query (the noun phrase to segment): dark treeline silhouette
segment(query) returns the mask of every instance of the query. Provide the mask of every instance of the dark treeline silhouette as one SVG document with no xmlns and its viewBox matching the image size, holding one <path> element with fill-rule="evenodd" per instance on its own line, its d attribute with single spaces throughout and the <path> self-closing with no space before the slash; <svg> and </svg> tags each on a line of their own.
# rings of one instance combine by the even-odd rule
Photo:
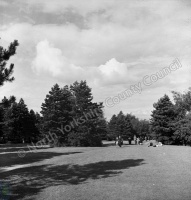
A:
<svg viewBox="0 0 191 200">
<path fill-rule="evenodd" d="M 29 111 L 23 99 L 16 103 L 16 98 L 12 95 L 8 100 L 5 96 L 0 107 L 0 142 L 7 143 L 5 142 L 20 143 L 35 143 L 38 141 L 43 140 L 44 144 L 53 144 L 57 146 L 102 146 L 102 140 L 106 134 L 106 126 L 107 126 L 102 109 L 103 107 L 102 103 L 96 103 L 92 101 L 93 97 L 90 89 L 85 80 L 80 82 L 76 82 L 69 86 L 67 85 L 62 88 L 57 84 L 54 85 L 46 96 L 45 100 L 41 107 L 41 115 L 31 110 Z M 48 138 L 51 133 L 57 136 L 51 142 Z"/>
<path fill-rule="evenodd" d="M 5 96 L 0 107 L 0 142 L 3 143 L 10 141 L 14 143 L 27 143 L 36 142 L 40 137 L 40 133 L 38 128 L 40 121 L 40 115 L 32 110 L 29 111 L 23 99 L 21 98 L 19 102 L 16 102 L 16 98 L 12 95 L 8 100 Z"/>
<path fill-rule="evenodd" d="M 54 85 L 49 93 L 46 97 L 45 101 L 42 105 L 42 112 L 41 110 L 42 118 L 42 125 L 41 130 L 44 134 L 48 134 L 50 132 L 54 132 L 58 137 L 59 145 L 82 146 L 102 146 L 102 138 L 106 132 L 106 121 L 104 118 L 103 109 L 103 103 L 99 103 L 93 102 L 93 98 L 91 90 L 85 81 L 76 82 L 69 86 L 67 85 L 62 88 L 60 88 L 58 84 Z"/>
</svg>

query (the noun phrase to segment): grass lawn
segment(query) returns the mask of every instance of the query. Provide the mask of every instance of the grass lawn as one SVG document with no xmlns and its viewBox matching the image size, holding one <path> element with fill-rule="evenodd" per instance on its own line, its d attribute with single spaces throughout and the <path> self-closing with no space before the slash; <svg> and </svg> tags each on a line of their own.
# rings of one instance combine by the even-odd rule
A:
<svg viewBox="0 0 191 200">
<path fill-rule="evenodd" d="M 105 147 L 98 148 L 94 147 L 82 148 L 84 147 L 52 148 L 39 150 L 35 153 L 28 153 L 22 158 L 18 157 L 17 152 L 0 154 L 0 179 L 1 183 L 9 183 L 10 193 L 9 199 L 40 200 L 122 200 L 191 200 L 191 148 L 178 146 L 148 147 L 145 145 L 125 145 L 121 148 L 106 144 Z M 14 169 L 14 165 L 20 165 Z"/>
</svg>

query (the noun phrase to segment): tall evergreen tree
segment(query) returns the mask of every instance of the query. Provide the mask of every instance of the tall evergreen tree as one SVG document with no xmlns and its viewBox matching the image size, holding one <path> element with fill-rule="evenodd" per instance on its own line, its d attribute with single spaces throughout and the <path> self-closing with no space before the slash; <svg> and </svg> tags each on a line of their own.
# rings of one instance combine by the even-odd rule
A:
<svg viewBox="0 0 191 200">
<path fill-rule="evenodd" d="M 16 98 L 14 96 L 10 96 L 10 98 L 9 99 L 5 97 L 2 100 L 0 104 L 0 132 L 1 142 L 6 142 L 8 137 L 8 133 L 9 131 L 3 131 L 5 127 L 6 126 L 4 126 L 6 122 L 5 119 L 5 114 L 8 112 L 10 112 L 10 108 L 11 110 L 13 104 L 16 102 Z M 11 127 L 9 127 L 9 129 L 10 131 Z"/>
<path fill-rule="evenodd" d="M 86 82 L 87 81 L 83 81 L 79 82 L 75 82 L 74 84 L 70 86 L 70 88 L 73 94 L 74 100 L 74 106 L 73 110 L 74 112 L 74 116 L 73 116 L 75 120 L 78 120 L 78 124 L 69 135 L 69 141 L 71 145 L 80 146 L 102 146 L 100 130 L 101 131 L 103 131 L 103 113 L 102 109 L 103 107 L 102 103 L 96 103 L 92 102 L 93 98 L 91 91 Z"/>
<path fill-rule="evenodd" d="M 31 126 L 33 126 L 34 125 L 30 118 L 29 111 L 27 106 L 22 98 L 21 98 L 18 104 L 17 105 L 18 113 L 15 113 L 16 115 L 18 114 L 18 123 L 17 121 L 18 127 L 18 133 L 20 133 L 21 134 L 22 142 L 28 142 L 26 143 L 32 142 L 32 137 L 33 139 L 32 134 L 34 133 L 30 132 L 34 130 L 31 130 Z"/>
<path fill-rule="evenodd" d="M 164 95 L 164 97 L 160 98 L 157 103 L 156 103 L 152 106 L 155 108 L 152 112 L 152 116 L 151 121 L 152 131 L 154 134 L 157 140 L 162 142 L 163 143 L 168 144 L 172 143 L 173 138 L 174 128 L 173 123 L 176 117 L 176 114 L 174 106 L 167 95 Z"/>
<path fill-rule="evenodd" d="M 110 133 L 112 138 L 113 139 L 120 136 L 124 139 L 126 139 L 133 138 L 134 132 L 133 127 L 131 121 L 132 116 L 127 114 L 126 116 L 124 115 L 122 111 L 120 111 L 118 115 L 113 115 L 109 123 L 108 124 L 108 133 Z"/>
<path fill-rule="evenodd" d="M 20 142 L 28 143 L 33 142 L 37 140 L 37 136 L 39 133 L 36 127 L 35 128 L 35 123 L 33 120 L 23 99 L 22 99 L 17 103 L 15 99 L 13 97 L 9 99 L 13 101 L 7 108 L 6 106 L 4 110 L 3 123 L 3 134 L 4 140 L 9 141 L 11 141 L 15 143 L 22 143 Z M 5 102 L 6 98 L 4 98 Z M 4 106 L 6 105 L 5 103 Z"/>
<path fill-rule="evenodd" d="M 49 134 L 47 133 L 52 132 L 58 135 L 60 144 L 61 143 L 66 143 L 67 137 L 67 132 L 65 132 L 66 134 L 65 133 L 60 131 L 61 127 L 66 127 L 66 125 L 68 125 L 71 120 L 72 112 L 73 110 L 72 95 L 67 85 L 62 90 L 57 83 L 51 88 L 51 90 L 47 96 L 46 94 L 46 97 L 45 101 L 42 105 L 41 108 L 42 108 L 41 112 L 42 116 L 42 120 L 43 130 L 44 134 Z"/>
<path fill-rule="evenodd" d="M 39 117 L 38 119 L 39 114 L 34 112 L 35 111 L 31 110 L 29 112 L 29 117 L 28 130 L 30 133 L 31 141 L 36 142 L 39 140 L 40 140 L 41 135 L 39 127 Z"/>
<path fill-rule="evenodd" d="M 132 119 L 131 121 L 132 117 L 131 114 L 129 118 L 129 115 L 126 115 L 125 117 L 124 126 L 124 130 L 122 136 L 124 139 L 133 139 L 133 137 L 135 133 L 134 128 L 133 130 Z"/>
<path fill-rule="evenodd" d="M 111 118 L 108 124 L 108 129 L 107 134 L 108 140 L 113 140 L 120 135 L 119 134 L 117 127 L 117 116 L 114 114 Z"/>
</svg>

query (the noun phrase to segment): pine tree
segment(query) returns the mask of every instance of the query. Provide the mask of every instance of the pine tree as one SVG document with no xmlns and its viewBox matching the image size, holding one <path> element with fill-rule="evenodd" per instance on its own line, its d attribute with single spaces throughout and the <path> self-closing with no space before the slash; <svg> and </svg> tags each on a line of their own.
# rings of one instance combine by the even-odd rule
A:
<svg viewBox="0 0 191 200">
<path fill-rule="evenodd" d="M 132 140 L 134 133 L 133 127 L 131 121 L 132 116 L 127 114 L 126 117 L 121 110 L 118 115 L 113 115 L 109 123 L 108 122 L 108 126 L 109 132 L 113 140 L 114 138 L 121 136 L 124 140 L 131 138 Z"/>
<path fill-rule="evenodd" d="M 138 132 L 139 138 L 140 136 L 143 140 L 145 137 L 149 137 L 149 128 L 150 124 L 149 121 L 145 120 L 139 120 L 139 127 Z"/>
<path fill-rule="evenodd" d="M 13 41 L 15 42 L 12 42 L 8 48 L 9 49 L 4 49 L 4 48 L 0 46 L 0 86 L 2 86 L 6 81 L 11 82 L 14 80 L 14 77 L 12 77 L 11 78 L 12 72 L 13 74 L 14 64 L 10 64 L 10 65 L 7 69 L 7 66 L 6 68 L 7 62 L 10 58 L 11 56 L 15 55 L 16 51 L 16 48 L 19 44 L 17 40 Z"/>
<path fill-rule="evenodd" d="M 30 118 L 29 111 L 27 107 L 27 106 L 22 98 L 21 98 L 18 104 L 18 124 L 20 125 L 20 129 L 19 127 L 18 129 L 21 135 L 22 141 L 23 142 L 28 142 L 26 143 L 32 142 L 32 137 L 33 139 L 32 134 L 34 133 L 30 132 L 34 130 L 31 130 L 31 126 L 33 126 L 33 123 Z"/>
<path fill-rule="evenodd" d="M 41 135 L 40 132 L 39 127 L 39 123 L 40 123 L 38 118 L 36 118 L 40 115 L 37 113 L 36 113 L 32 110 L 30 110 L 29 115 L 29 124 L 28 129 L 31 134 L 30 133 L 31 141 L 34 142 L 38 142 L 36 141 L 40 140 Z"/>
<path fill-rule="evenodd" d="M 155 108 L 152 112 L 152 117 L 151 121 L 152 131 L 154 133 L 157 140 L 162 142 L 163 143 L 168 144 L 172 143 L 173 138 L 174 128 L 173 123 L 176 117 L 176 114 L 174 106 L 167 95 L 164 95 L 164 97 L 160 98 L 157 103 L 156 103 L 152 106 Z"/>
<path fill-rule="evenodd" d="M 10 104 L 12 105 L 5 108 L 7 109 L 4 109 L 3 128 L 3 135 L 6 141 L 11 141 L 15 143 L 30 143 L 36 140 L 35 135 L 34 137 L 34 132 L 37 131 L 35 127 L 34 121 L 32 119 L 30 115 L 27 107 L 23 99 L 21 98 L 18 104 L 15 100 Z M 14 98 L 12 98 L 13 101 Z"/>
<path fill-rule="evenodd" d="M 108 129 L 107 134 L 108 140 L 115 140 L 115 138 L 119 136 L 118 130 L 117 127 L 117 116 L 114 114 L 111 118 L 108 124 Z"/>
<path fill-rule="evenodd" d="M 125 117 L 122 111 L 121 110 L 117 116 L 117 128 L 116 132 L 117 130 L 117 135 L 119 136 L 123 136 L 125 131 L 126 125 Z"/>
<path fill-rule="evenodd" d="M 74 102 L 73 108 L 74 114 L 73 118 L 78 121 L 77 125 L 69 135 L 69 142 L 71 145 L 78 146 L 101 146 L 102 144 L 101 139 L 101 135 L 100 131 L 104 132 L 103 131 L 103 113 L 102 109 L 103 107 L 102 103 L 96 103 L 92 102 L 93 98 L 91 91 L 86 82 L 87 81 L 82 81 L 79 83 L 80 82 L 75 82 L 74 84 L 70 86 L 70 88 L 73 94 L 73 104 Z"/>
<path fill-rule="evenodd" d="M 5 123 L 8 123 L 5 120 L 5 114 L 8 112 L 10 112 L 10 110 L 12 107 L 12 105 L 16 102 L 16 98 L 14 96 L 10 96 L 10 98 L 8 99 L 5 97 L 3 98 L 1 103 L 0 104 L 0 135 L 1 139 L 0 139 L 3 143 L 7 141 L 8 135 L 8 133 L 11 128 L 10 126 L 7 131 L 4 131 L 5 125 L 4 127 Z"/>
<path fill-rule="evenodd" d="M 42 116 L 42 124 L 43 128 L 42 129 L 44 133 L 44 134 L 48 134 L 50 132 L 57 134 L 59 141 L 62 145 L 67 142 L 67 131 L 64 130 L 63 132 L 60 131 L 61 127 L 65 127 L 70 124 L 73 108 L 72 99 L 72 95 L 67 85 L 62 89 L 61 90 L 59 86 L 60 85 L 56 84 L 51 88 L 51 90 L 47 96 L 46 94 L 46 98 L 45 101 L 42 105 L 41 108 L 42 108 L 41 112 Z"/>
<path fill-rule="evenodd" d="M 132 140 L 135 133 L 133 128 L 132 121 L 131 123 L 132 116 L 130 115 L 131 116 L 126 115 L 125 118 L 124 125 L 124 129 L 122 137 L 125 139 Z"/>
</svg>

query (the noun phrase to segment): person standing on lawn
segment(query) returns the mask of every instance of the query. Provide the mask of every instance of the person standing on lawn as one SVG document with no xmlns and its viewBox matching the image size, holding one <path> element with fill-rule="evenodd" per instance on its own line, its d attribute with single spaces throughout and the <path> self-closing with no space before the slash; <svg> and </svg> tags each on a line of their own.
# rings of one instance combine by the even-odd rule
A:
<svg viewBox="0 0 191 200">
<path fill-rule="evenodd" d="M 138 146 L 140 144 L 140 140 L 138 136 L 137 141 Z"/>
<path fill-rule="evenodd" d="M 136 135 L 134 135 L 134 140 L 136 146 L 137 144 L 137 140 Z"/>
<path fill-rule="evenodd" d="M 122 145 L 122 140 L 121 136 L 119 136 L 118 143 L 119 147 L 123 146 Z"/>
</svg>

